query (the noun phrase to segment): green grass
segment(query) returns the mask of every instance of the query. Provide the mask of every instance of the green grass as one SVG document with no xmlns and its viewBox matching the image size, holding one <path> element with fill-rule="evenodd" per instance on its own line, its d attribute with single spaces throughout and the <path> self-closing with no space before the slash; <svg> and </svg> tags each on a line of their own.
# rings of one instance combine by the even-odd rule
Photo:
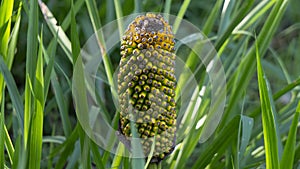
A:
<svg viewBox="0 0 300 169">
<path fill-rule="evenodd" d="M 299 131 L 300 101 L 300 67 L 300 35 L 299 31 L 300 13 L 295 7 L 300 5 L 297 0 L 232 1 L 214 0 L 216 1 L 176 0 L 156 1 L 120 0 L 108 1 L 83 0 L 45 1 L 10 1 L 2 0 L 0 8 L 0 115 L 0 169 L 9 168 L 98 168 L 102 169 L 111 168 L 137 169 L 146 168 L 168 168 L 172 169 L 191 168 L 240 168 L 295 169 L 300 167 L 300 136 Z M 174 32 L 180 31 L 182 18 L 192 23 L 210 39 L 223 65 L 227 85 L 223 87 L 227 99 L 216 102 L 215 109 L 224 101 L 225 107 L 220 124 L 207 141 L 202 141 L 208 128 L 204 127 L 214 115 L 210 113 L 203 126 L 198 129 L 197 122 L 210 112 L 211 94 L 209 79 L 204 68 L 199 65 L 200 61 L 193 52 L 186 50 L 183 57 L 187 68 L 197 76 L 193 96 L 187 100 L 188 107 L 185 111 L 187 117 L 178 130 L 178 134 L 186 134 L 178 137 L 174 152 L 158 165 L 150 164 L 142 158 L 133 158 L 120 156 L 130 154 L 126 147 L 111 135 L 108 150 L 94 143 L 95 137 L 91 135 L 91 131 L 84 130 L 83 124 L 88 123 L 87 118 L 80 122 L 75 111 L 88 112 L 90 108 L 85 94 L 94 89 L 86 88 L 82 64 L 85 60 L 79 55 L 89 37 L 96 32 L 97 45 L 101 47 L 101 53 L 103 61 L 99 67 L 100 79 L 96 101 L 102 111 L 103 120 L 113 128 L 118 129 L 118 109 L 111 103 L 116 96 L 116 84 L 113 76 L 120 59 L 118 46 L 110 50 L 107 49 L 106 35 L 97 31 L 110 22 L 136 12 L 163 12 L 178 16 L 173 25 Z M 178 93 L 183 89 L 189 76 L 182 75 L 178 81 Z M 116 31 L 123 35 L 125 20 L 119 19 L 115 24 L 122 28 Z M 138 148 L 133 150 L 133 156 L 142 153 Z M 194 49 L 204 50 L 199 41 Z M 84 100 L 79 105 L 72 95 Z M 119 155 L 111 154 L 109 150 L 116 151 Z M 185 49 L 180 45 L 178 53 Z M 198 106 L 195 101 L 202 100 Z M 196 116 L 192 116 L 193 112 L 197 112 Z M 133 128 L 132 133 L 137 134 Z M 178 102 L 183 98 L 178 97 Z"/>
</svg>

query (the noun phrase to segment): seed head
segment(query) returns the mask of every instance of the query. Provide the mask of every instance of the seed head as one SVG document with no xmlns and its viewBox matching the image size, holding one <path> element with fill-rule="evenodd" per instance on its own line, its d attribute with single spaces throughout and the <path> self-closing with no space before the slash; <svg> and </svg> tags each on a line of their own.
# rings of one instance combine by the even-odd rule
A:
<svg viewBox="0 0 300 169">
<path fill-rule="evenodd" d="M 175 59 L 174 48 L 175 42 L 171 27 L 164 19 L 161 15 L 156 15 L 149 13 L 136 17 L 128 27 L 122 39 L 120 50 L 121 55 L 120 68 L 118 75 L 118 93 L 120 104 L 120 117 L 119 128 L 120 132 L 127 141 L 121 140 L 129 149 L 131 145 L 126 145 L 132 135 L 131 130 L 131 124 L 135 125 L 139 136 L 142 140 L 142 145 L 145 155 L 149 155 L 153 141 L 152 137 L 156 137 L 154 154 L 151 160 L 153 162 L 157 162 L 163 159 L 173 151 L 175 142 L 176 121 L 175 96 L 176 79 L 175 76 Z M 134 123 L 129 122 L 133 120 Z"/>
</svg>

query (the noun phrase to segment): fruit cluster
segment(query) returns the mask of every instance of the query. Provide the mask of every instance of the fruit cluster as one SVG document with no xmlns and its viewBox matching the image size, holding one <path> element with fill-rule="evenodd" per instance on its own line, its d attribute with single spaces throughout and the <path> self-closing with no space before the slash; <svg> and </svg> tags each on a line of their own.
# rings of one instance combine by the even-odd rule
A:
<svg viewBox="0 0 300 169">
<path fill-rule="evenodd" d="M 152 160 L 161 160 L 173 151 L 174 147 L 176 126 L 175 93 L 176 82 L 175 71 L 175 50 L 174 46 L 175 42 L 171 28 L 161 15 L 147 14 L 136 17 L 134 21 L 129 25 L 122 39 L 120 48 L 121 53 L 120 69 L 118 75 L 118 92 L 120 107 L 120 113 L 119 130 L 128 140 L 132 137 L 131 128 L 131 124 L 134 124 L 142 141 L 142 145 L 145 155 L 149 154 L 155 136 L 155 149 Z M 135 123 L 130 123 L 131 120 Z"/>
</svg>

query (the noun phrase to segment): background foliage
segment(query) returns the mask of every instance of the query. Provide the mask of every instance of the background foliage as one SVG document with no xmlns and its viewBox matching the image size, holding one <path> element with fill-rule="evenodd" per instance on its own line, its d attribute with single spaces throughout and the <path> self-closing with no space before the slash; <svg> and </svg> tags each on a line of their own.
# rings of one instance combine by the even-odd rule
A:
<svg viewBox="0 0 300 169">
<path fill-rule="evenodd" d="M 196 124 L 185 121 L 192 129 L 187 137 L 177 145 L 173 154 L 163 161 L 162 168 L 266 168 L 300 168 L 300 142 L 299 121 L 300 47 L 300 0 L 270 0 L 254 1 L 232 0 L 228 1 L 218 0 L 211 1 L 177 0 L 154 1 L 150 0 L 104 0 L 100 1 L 90 0 L 73 0 L 21 1 L 1 0 L 0 15 L 0 69 L 2 73 L 0 77 L 0 168 L 144 168 L 131 159 L 115 156 L 98 147 L 84 132 L 77 120 L 72 99 L 72 87 L 73 67 L 80 49 L 91 35 L 103 25 L 123 16 L 138 12 L 165 12 L 186 19 L 202 30 L 213 43 L 223 63 L 227 81 L 226 106 L 221 123 L 212 137 L 206 143 L 197 142 L 201 136 L 201 129 L 196 128 Z M 116 127 L 115 109 L 110 103 L 112 97 L 105 97 L 103 101 L 111 124 Z M 201 119 L 201 113 L 206 112 L 209 104 L 209 95 L 205 95 L 199 108 L 196 108 L 200 115 L 197 120 Z M 112 71 L 117 67 L 120 57 L 117 50 L 108 58 Z M 194 61 L 191 56 L 186 62 L 193 72 Z M 100 89 L 108 95 L 110 82 Z M 199 83 L 201 89 L 204 76 L 200 76 Z"/>
</svg>

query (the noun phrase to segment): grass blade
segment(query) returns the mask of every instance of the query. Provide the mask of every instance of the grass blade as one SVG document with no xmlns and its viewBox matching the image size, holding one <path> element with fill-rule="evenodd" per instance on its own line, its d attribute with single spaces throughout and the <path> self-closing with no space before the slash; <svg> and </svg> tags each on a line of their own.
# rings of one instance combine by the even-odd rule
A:
<svg viewBox="0 0 300 169">
<path fill-rule="evenodd" d="M 4 114 L 3 112 L 0 112 L 0 139 L 1 137 L 0 142 L 0 169 L 4 169 L 5 160 L 4 153 L 4 139 L 1 139 L 5 137 L 5 136 L 4 132 L 5 134 L 4 127 L 5 129 L 5 124 L 4 119 L 5 121 Z"/>
<path fill-rule="evenodd" d="M 78 35 L 76 25 L 76 21 L 74 7 L 73 2 L 72 0 L 71 9 L 71 40 L 72 44 L 71 42 L 72 52 L 73 60 L 73 64 L 76 63 L 77 58 L 80 52 L 80 44 Z"/>
<path fill-rule="evenodd" d="M 56 33 L 55 40 L 53 43 L 51 50 L 49 50 L 50 55 L 48 57 L 47 51 L 46 53 L 45 49 L 43 53 L 45 58 L 44 60 L 47 65 L 45 72 L 44 81 L 44 94 L 46 99 L 47 97 L 51 80 L 51 76 L 54 72 L 55 75 L 54 64 L 56 51 L 57 45 L 57 35 Z"/>
<path fill-rule="evenodd" d="M 246 150 L 247 146 L 248 145 L 250 140 L 253 127 L 253 125 L 254 123 L 252 118 L 242 115 L 241 118 L 241 123 L 240 128 L 243 128 L 238 130 L 241 131 L 241 137 L 238 137 L 238 142 L 237 146 L 241 146 L 236 148 L 238 149 L 238 151 L 236 163 L 237 164 L 236 168 L 241 168 L 240 165 L 241 165 L 241 161 Z"/>
<path fill-rule="evenodd" d="M 23 116 L 24 108 L 22 103 L 22 99 L 18 91 L 18 89 L 14 79 L 12 75 L 4 61 L 2 56 L 0 54 L 0 70 L 4 76 L 5 81 L 7 85 L 8 91 L 12 100 L 13 105 L 16 111 L 17 119 L 18 119 L 19 131 L 21 133 L 23 133 L 23 121 L 24 117 Z"/>
<path fill-rule="evenodd" d="M 215 4 L 212 10 L 211 11 L 211 12 L 204 26 L 202 32 L 203 30 L 204 35 L 208 36 L 211 31 L 212 31 L 213 25 L 215 21 L 216 20 L 219 13 L 220 8 L 223 2 L 223 0 L 218 0 Z"/>
<path fill-rule="evenodd" d="M 57 21 L 51 12 L 48 8 L 43 2 L 39 1 L 39 5 L 41 10 L 48 25 L 51 31 L 54 36 L 58 33 L 58 37 L 57 35 L 59 41 L 58 41 L 60 45 L 66 54 L 71 63 L 73 59 L 72 60 L 71 47 L 71 43 L 67 36 L 63 30 L 61 26 L 57 26 Z"/>
<path fill-rule="evenodd" d="M 14 1 L 4 1 L 1 3 L 0 10 L 0 38 L 1 36 L 0 43 L 0 54 L 6 58 L 7 51 L 8 47 L 8 43 L 10 35 L 11 25 L 11 18 L 13 9 Z"/>
<path fill-rule="evenodd" d="M 300 78 L 296 80 L 287 85 L 283 88 L 277 92 L 273 95 L 273 99 L 276 101 L 277 100 L 285 94 L 287 93 L 296 87 L 300 85 Z M 260 113 L 260 107 L 257 108 L 257 109 L 249 114 L 250 117 L 253 117 Z"/>
<path fill-rule="evenodd" d="M 250 9 L 252 6 L 254 2 L 254 0 L 253 0 L 246 2 L 245 6 L 243 6 L 232 20 L 232 21 L 228 26 L 226 30 L 222 31 L 222 35 L 220 36 L 215 44 L 215 47 L 218 52 L 219 50 L 225 42 L 231 34 L 234 29 L 239 23 L 247 13 Z"/>
<path fill-rule="evenodd" d="M 95 144 L 91 139 L 90 144 L 90 145 L 92 152 L 93 156 L 93 160 L 96 165 L 98 169 L 105 169 L 104 165 L 102 161 L 101 154 L 100 156 L 99 150 L 97 144 Z"/>
<path fill-rule="evenodd" d="M 111 168 L 118 168 L 121 164 L 122 158 L 124 158 L 120 155 L 123 154 L 125 151 L 125 147 L 123 143 L 119 143 L 116 151 L 117 152 L 116 155 L 115 155 L 111 165 Z"/>
<path fill-rule="evenodd" d="M 88 136 L 87 136 L 82 128 L 83 127 L 80 127 L 79 134 L 80 139 L 81 153 L 80 159 L 81 161 L 82 168 L 91 168 L 90 157 L 90 151 L 89 142 L 90 140 Z"/>
<path fill-rule="evenodd" d="M 164 11 L 162 12 L 169 14 L 170 13 L 172 0 L 166 0 L 165 3 L 164 7 Z M 166 18 L 167 20 L 169 19 L 167 18 Z"/>
<path fill-rule="evenodd" d="M 46 69 L 45 78 L 45 83 L 44 81 L 45 87 L 45 96 L 47 96 L 48 92 L 48 88 L 51 81 L 52 88 L 54 91 L 56 101 L 58 105 L 58 107 L 62 121 L 63 127 L 64 132 L 66 136 L 69 136 L 71 132 L 71 123 L 69 118 L 68 117 L 68 111 L 64 94 L 62 89 L 61 86 L 57 80 L 57 74 L 54 68 L 55 51 L 56 51 L 57 42 L 54 42 L 52 47 L 50 51 L 49 49 L 50 55 L 50 59 L 46 51 L 44 49 L 45 60 L 48 65 Z M 54 35 L 57 36 L 58 36 L 58 34 Z"/>
<path fill-rule="evenodd" d="M 124 33 L 123 26 L 123 21 L 124 20 L 120 19 L 123 15 L 123 14 L 120 1 L 118 0 L 114 0 L 115 9 L 116 13 L 116 16 L 118 20 L 118 24 L 120 37 L 121 39 L 121 37 Z"/>
<path fill-rule="evenodd" d="M 99 16 L 97 10 L 97 6 L 95 0 L 85 0 L 87 8 L 88 8 L 89 15 L 93 26 L 94 31 L 97 32 L 101 27 L 100 17 Z"/>
<path fill-rule="evenodd" d="M 51 82 L 52 88 L 54 91 L 56 101 L 59 109 L 60 115 L 62 119 L 62 121 L 64 133 L 67 136 L 69 136 L 72 130 L 71 127 L 71 123 L 68 114 L 68 109 L 66 103 L 65 97 L 62 89 L 61 86 L 57 80 L 57 76 L 55 72 L 54 71 L 51 75 Z"/>
<path fill-rule="evenodd" d="M 253 8 L 243 19 L 236 27 L 234 31 L 240 30 L 241 29 L 245 29 L 249 27 L 267 11 L 273 6 L 276 1 L 271 1 L 266 0 L 262 1 Z"/>
<path fill-rule="evenodd" d="M 66 17 L 64 19 L 61 25 L 62 30 L 67 30 L 70 25 L 71 21 L 71 10 Z M 74 10 L 76 15 L 79 11 L 80 10 L 81 10 L 85 0 L 77 0 L 74 5 Z M 57 43 L 57 36 L 54 35 L 54 36 L 48 46 L 47 50 L 49 53 L 49 48 L 51 48 L 53 44 L 53 43 Z"/>
<path fill-rule="evenodd" d="M 55 164 L 55 169 L 59 169 L 63 168 L 69 156 L 74 150 L 74 146 L 79 137 L 78 132 L 79 124 L 77 124 L 75 128 L 68 138 L 67 139 L 63 144 L 56 147 L 50 155 L 52 157 L 53 157 L 57 154 L 61 152 L 61 154 L 57 161 L 56 166 Z"/>
<path fill-rule="evenodd" d="M 175 21 L 173 25 L 173 32 L 175 35 L 178 29 L 182 19 L 189 5 L 191 0 L 184 0 L 183 4 L 182 4 L 178 13 Z"/>
<path fill-rule="evenodd" d="M 58 79 L 57 74 L 54 68 L 55 54 L 57 45 L 57 41 L 60 42 L 70 42 L 64 33 L 59 32 L 63 30 L 61 28 L 55 25 L 54 26 L 54 27 L 57 32 L 54 34 L 55 38 L 51 46 L 46 52 L 44 49 L 44 52 L 45 60 L 48 65 L 46 69 L 45 78 L 45 96 L 49 95 L 48 94 L 48 88 L 51 81 L 52 88 L 54 91 L 56 102 L 57 102 L 61 118 L 62 119 L 63 129 L 66 136 L 69 136 L 71 132 L 71 123 L 68 117 L 68 111 L 66 103 L 64 94 L 62 89 L 61 86 L 57 80 Z M 43 9 L 45 13 L 44 14 L 45 16 L 52 15 L 46 6 L 41 1 L 40 3 L 41 9 Z M 66 54 L 68 54 L 68 52 L 71 52 L 71 48 L 68 48 L 68 45 L 65 46 L 61 48 L 67 47 L 65 49 Z M 53 19 L 52 17 L 52 20 L 47 21 L 48 24 L 51 28 L 51 23 L 56 22 L 55 18 Z M 70 56 L 68 57 L 71 58 L 71 62 L 73 62 L 73 58 L 74 57 Z M 47 52 L 51 53 L 48 56 Z"/>
<path fill-rule="evenodd" d="M 6 62 L 9 69 L 10 70 L 14 59 L 15 51 L 16 53 L 16 48 L 19 32 L 21 18 L 21 14 L 22 4 L 20 1 L 18 12 L 16 17 L 17 17 L 15 24 L 14 22 L 14 27 L 12 31 L 9 43 L 8 49 L 7 58 Z"/>
<path fill-rule="evenodd" d="M 22 137 L 19 135 L 16 140 L 15 145 L 15 154 L 13 160 L 12 169 L 25 169 L 26 165 L 26 153 L 25 155 L 26 151 L 24 149 L 22 142 Z"/>
<path fill-rule="evenodd" d="M 233 12 L 234 8 L 233 8 L 235 3 L 238 3 L 234 0 L 230 1 L 224 1 L 224 3 L 222 7 L 220 19 L 220 24 L 218 32 L 219 34 L 224 33 L 224 31 L 228 26 L 231 20 L 231 16 Z"/>
<path fill-rule="evenodd" d="M 25 99 L 24 120 L 24 140 L 25 150 L 27 146 L 27 142 L 29 135 L 30 128 L 29 130 L 31 115 L 33 111 L 32 97 L 30 87 L 30 81 L 34 83 L 35 76 L 37 52 L 38 41 L 37 36 L 38 38 L 38 6 L 37 1 L 30 1 L 29 18 L 29 23 L 27 35 L 27 41 L 26 62 L 26 76 L 29 76 L 29 79 L 26 78 L 25 87 Z"/>
<path fill-rule="evenodd" d="M 241 76 L 235 85 L 235 87 L 232 92 L 227 108 L 224 113 L 219 129 L 221 129 L 232 116 L 234 116 L 234 112 L 233 109 L 240 98 L 242 93 L 241 91 L 245 90 L 249 83 L 255 72 L 255 62 L 252 61 L 255 57 L 256 48 L 254 44 L 252 46 L 243 59 L 240 65 L 241 71 L 236 71 L 234 75 L 229 80 L 228 84 L 232 83 L 235 79 L 236 75 Z M 259 50 L 261 56 L 263 56 L 267 50 L 271 40 L 286 9 L 288 0 L 280 0 L 276 2 L 276 3 L 268 17 L 265 23 L 256 40 L 257 45 L 260 47 Z"/>
<path fill-rule="evenodd" d="M 176 160 L 174 160 L 175 164 L 173 168 L 183 168 L 186 164 L 187 160 L 188 160 L 199 141 L 202 135 L 202 129 L 197 129 L 196 124 L 194 124 L 186 138 L 183 141 L 180 145 L 179 151 Z M 205 101 L 203 101 L 199 107 L 200 107 L 197 119 L 199 119 L 200 121 L 199 115 L 203 115 L 205 111 L 207 111 L 208 106 L 210 102 L 208 99 L 205 99 Z M 187 121 L 187 123 L 192 123 L 188 121 Z M 172 154 L 175 155 L 175 154 L 176 153 Z"/>
<path fill-rule="evenodd" d="M 14 27 L 11 34 L 11 37 L 8 39 L 10 33 L 11 21 L 12 12 L 13 6 L 14 1 L 7 1 L 2 4 L 1 3 L 0 12 L 0 34 L 2 38 L 1 37 L 0 44 L 1 44 L 0 49 L 0 53 L 2 53 L 3 54 L 7 64 L 8 70 L 10 70 L 14 58 L 14 54 L 16 49 L 17 39 L 19 31 L 21 15 L 21 9 L 22 5 L 21 1 L 20 3 L 16 18 L 16 22 L 14 23 Z M 9 134 L 6 127 L 5 122 L 4 112 L 2 111 L 1 115 L 0 124 L 0 138 L 6 138 L 0 140 L 0 144 L 1 148 L 0 153 L 0 163 L 5 165 L 4 150 L 4 143 L 6 147 L 6 148 L 11 164 L 13 164 L 14 148 Z M 0 103 L 2 102 L 2 98 L 1 96 L 4 96 L 2 92 L 4 91 L 4 79 L 1 73 L 0 77 L 0 98 Z M 20 126 L 22 124 L 20 120 L 19 121 Z M 1 169 L 4 166 L 0 165 Z M 21 115 L 19 119 L 23 119 L 21 117 Z M 2 57 L 1 54 L 0 57 Z"/>
<path fill-rule="evenodd" d="M 42 140 L 43 132 L 44 104 L 44 87 L 43 66 L 43 57 L 42 53 L 43 49 L 42 41 L 43 43 L 42 34 L 41 36 L 40 44 L 39 48 L 36 73 L 35 77 L 34 90 L 34 114 L 32 114 L 31 125 L 30 129 L 31 129 L 30 133 L 29 150 L 29 165 L 28 163 L 29 168 L 35 169 L 39 169 L 40 168 L 40 164 L 42 152 Z"/>
<path fill-rule="evenodd" d="M 142 12 L 142 5 L 141 1 L 137 0 L 135 0 L 134 3 L 134 11 L 135 13 L 139 13 Z"/>
<path fill-rule="evenodd" d="M 74 150 L 68 159 L 68 162 L 65 164 L 64 169 L 73 169 L 77 167 L 78 168 L 82 167 L 80 166 L 79 166 L 78 162 L 80 159 L 81 149 L 79 141 L 78 140 L 75 144 Z"/>
<path fill-rule="evenodd" d="M 284 169 L 282 168 L 288 169 L 292 169 L 293 167 L 294 156 L 296 148 L 296 144 L 297 128 L 298 123 L 300 114 L 300 102 L 299 100 L 298 105 L 296 109 L 296 112 L 293 119 L 288 136 L 288 138 L 285 146 L 284 151 L 280 164 L 281 168 Z"/>
<path fill-rule="evenodd" d="M 238 128 L 240 121 L 240 117 L 238 116 L 234 118 L 228 124 L 218 135 L 212 142 L 207 145 L 209 146 L 205 149 L 204 153 L 203 151 L 197 160 L 195 160 L 195 161 L 192 168 L 193 169 L 205 168 L 209 163 L 215 155 L 215 152 L 217 152 L 221 154 L 227 149 L 236 138 L 237 136 Z"/>
<path fill-rule="evenodd" d="M 0 38 L 0 55 L 1 59 L 4 62 L 7 60 L 7 54 L 9 41 L 11 26 L 11 19 L 13 8 L 14 1 L 2 1 L 0 5 Z M 4 113 L 5 99 L 5 92 L 4 94 L 5 85 L 4 81 L 3 74 L 0 74 L 0 103 L 1 107 L 0 116 L 0 147 L 1 145 L 0 152 L 0 168 L 6 168 L 5 163 L 5 151 L 4 149 L 5 141 L 6 135 L 5 137 L 6 132 L 5 119 Z M 2 73 L 4 73 L 3 70 Z M 4 64 L 6 67 L 5 63 Z"/>
<path fill-rule="evenodd" d="M 5 136 L 5 144 L 6 148 L 9 158 L 9 159 L 11 163 L 12 164 L 13 164 L 13 160 L 15 151 L 14 146 L 12 142 L 9 134 L 5 125 L 4 124 Z"/>
<path fill-rule="evenodd" d="M 114 2 L 112 1 L 107 1 L 106 6 L 106 10 L 107 8 L 106 12 L 106 16 L 105 20 L 107 24 L 108 23 L 114 20 L 115 18 L 115 11 L 113 10 L 114 8 Z"/>
<path fill-rule="evenodd" d="M 110 59 L 106 51 L 106 45 L 104 39 L 103 32 L 98 30 L 102 27 L 101 26 L 100 18 L 97 12 L 96 3 L 94 0 L 86 0 L 86 2 L 89 14 L 90 17 L 92 22 L 93 28 L 97 38 L 99 47 L 102 54 L 102 57 L 105 68 L 105 70 L 109 83 L 110 84 L 112 93 L 114 93 L 114 89 L 113 71 Z M 120 27 L 121 24 L 122 26 L 121 20 L 118 20 L 119 30 L 121 32 L 123 27 Z M 122 35 L 121 33 L 120 35 Z"/>
<path fill-rule="evenodd" d="M 257 47 L 256 51 L 257 65 L 257 70 L 258 82 L 260 98 L 262 114 L 262 119 L 264 138 L 265 153 L 266 159 L 266 168 L 269 169 L 278 169 L 280 168 L 279 163 L 278 151 L 277 142 L 277 133 L 276 129 L 274 113 L 269 96 L 270 89 L 268 88 L 267 84 L 267 80 L 264 74 L 260 59 L 260 56 L 258 50 L 259 50 Z"/>
</svg>

